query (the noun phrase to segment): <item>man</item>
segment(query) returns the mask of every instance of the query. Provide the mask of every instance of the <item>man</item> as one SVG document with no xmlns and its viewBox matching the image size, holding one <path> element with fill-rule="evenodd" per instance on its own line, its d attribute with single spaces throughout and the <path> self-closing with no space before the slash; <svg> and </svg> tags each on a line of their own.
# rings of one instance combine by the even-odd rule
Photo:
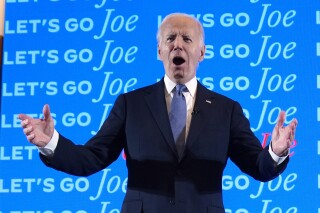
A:
<svg viewBox="0 0 320 213">
<path fill-rule="evenodd" d="M 297 123 L 296 118 L 284 128 L 285 113 L 281 112 L 277 123 L 272 134 L 272 146 L 263 149 L 259 141 L 252 132 L 248 121 L 245 117 L 239 104 L 232 100 L 209 90 L 202 86 L 196 79 L 197 64 L 204 59 L 205 50 L 203 29 L 200 23 L 192 17 L 185 14 L 175 13 L 167 16 L 163 21 L 157 34 L 158 46 L 158 54 L 163 63 L 165 71 L 165 76 L 160 82 L 119 96 L 115 102 L 114 106 L 98 133 L 83 146 L 75 144 L 54 130 L 53 120 L 50 114 L 49 106 L 45 105 L 43 111 L 44 119 L 34 119 L 23 114 L 19 115 L 27 139 L 41 150 L 41 159 L 48 166 L 75 175 L 86 176 L 102 170 L 116 160 L 123 148 L 127 157 L 128 179 L 127 192 L 123 203 L 121 212 L 167 213 L 171 212 L 184 213 L 203 213 L 207 212 L 224 213 L 224 208 L 222 198 L 222 179 L 223 171 L 229 158 L 245 173 L 260 181 L 268 181 L 278 176 L 285 168 L 288 162 L 288 151 L 294 136 Z M 183 127 L 176 127 L 171 130 L 181 120 L 177 119 L 175 124 L 171 122 L 176 115 L 174 111 L 182 112 Z M 178 128 L 182 134 L 175 134 Z M 179 104 L 179 110 L 174 109 Z M 178 91 L 178 87 L 183 89 Z"/>
</svg>

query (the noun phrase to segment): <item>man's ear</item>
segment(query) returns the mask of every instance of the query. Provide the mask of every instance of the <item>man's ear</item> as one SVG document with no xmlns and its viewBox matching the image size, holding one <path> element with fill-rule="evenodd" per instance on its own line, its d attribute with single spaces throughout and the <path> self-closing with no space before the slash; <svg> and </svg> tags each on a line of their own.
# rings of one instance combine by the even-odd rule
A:
<svg viewBox="0 0 320 213">
<path fill-rule="evenodd" d="M 204 44 L 202 48 L 201 48 L 199 60 L 198 59 L 199 62 L 203 61 L 206 49 L 206 47 Z"/>
<path fill-rule="evenodd" d="M 161 52 L 159 47 L 159 43 L 157 46 L 157 53 L 158 57 L 162 62 L 162 57 Z"/>
</svg>

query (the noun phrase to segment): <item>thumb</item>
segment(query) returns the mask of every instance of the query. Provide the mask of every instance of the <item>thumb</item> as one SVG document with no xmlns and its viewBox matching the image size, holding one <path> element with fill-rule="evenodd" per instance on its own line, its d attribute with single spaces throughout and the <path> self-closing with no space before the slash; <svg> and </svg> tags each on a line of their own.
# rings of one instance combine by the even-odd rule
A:
<svg viewBox="0 0 320 213">
<path fill-rule="evenodd" d="M 43 112 L 44 120 L 46 120 L 46 121 L 51 119 L 52 118 L 51 115 L 50 108 L 48 104 L 45 104 L 43 108 Z"/>
</svg>

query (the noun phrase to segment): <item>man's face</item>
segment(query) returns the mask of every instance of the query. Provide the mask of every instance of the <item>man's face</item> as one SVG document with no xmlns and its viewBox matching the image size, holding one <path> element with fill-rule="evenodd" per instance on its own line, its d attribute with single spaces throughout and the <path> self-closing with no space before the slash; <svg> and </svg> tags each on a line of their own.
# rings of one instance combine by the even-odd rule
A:
<svg viewBox="0 0 320 213">
<path fill-rule="evenodd" d="M 192 79 L 195 76 L 198 63 L 202 61 L 204 57 L 205 50 L 205 46 L 203 42 L 201 32 L 199 27 L 195 20 L 190 17 L 177 15 L 167 18 L 161 26 L 160 30 L 158 45 L 158 54 L 163 63 L 166 74 L 171 80 L 177 83 L 185 83 Z"/>
</svg>

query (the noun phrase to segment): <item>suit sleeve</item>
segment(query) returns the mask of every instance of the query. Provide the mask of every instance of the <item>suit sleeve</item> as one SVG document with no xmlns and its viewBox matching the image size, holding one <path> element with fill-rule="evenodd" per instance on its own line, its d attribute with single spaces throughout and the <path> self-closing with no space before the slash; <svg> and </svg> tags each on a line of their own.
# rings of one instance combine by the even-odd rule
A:
<svg viewBox="0 0 320 213">
<path fill-rule="evenodd" d="M 286 167 L 289 159 L 288 156 L 284 162 L 277 166 L 273 160 L 268 150 L 268 146 L 264 148 L 262 147 L 260 142 L 251 130 L 250 125 L 248 119 L 244 116 L 243 111 L 239 103 L 235 102 L 233 107 L 231 119 L 230 151 L 229 151 L 230 159 L 239 167 L 241 171 L 247 174 L 260 181 L 268 181 L 273 179 L 277 177 Z"/>
<path fill-rule="evenodd" d="M 59 135 L 58 145 L 52 158 L 48 158 L 42 155 L 40 155 L 41 160 L 48 166 L 66 173 L 79 176 L 87 176 L 97 172 L 107 167 L 118 158 L 126 143 L 125 128 L 125 116 L 126 118 L 125 100 L 124 95 L 120 95 L 117 99 L 108 117 L 103 124 L 97 134 L 90 139 L 85 145 L 76 145 L 75 143 L 63 136 Z"/>
</svg>

